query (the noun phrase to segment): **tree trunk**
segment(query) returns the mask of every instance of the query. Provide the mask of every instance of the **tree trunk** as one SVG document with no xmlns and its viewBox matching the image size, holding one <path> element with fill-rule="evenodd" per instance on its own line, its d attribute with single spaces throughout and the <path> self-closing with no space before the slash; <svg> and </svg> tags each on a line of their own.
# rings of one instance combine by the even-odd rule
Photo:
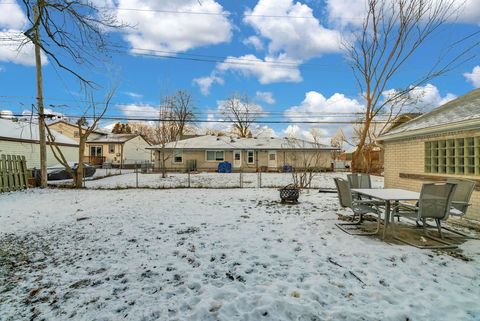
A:
<svg viewBox="0 0 480 321">
<path fill-rule="evenodd" d="M 352 172 L 363 172 L 365 169 L 365 157 L 364 150 L 371 123 L 371 118 L 369 118 L 365 120 L 364 126 L 362 130 L 360 135 L 360 139 L 356 149 L 352 156 L 352 162 L 351 169 L 352 167 Z"/>
<path fill-rule="evenodd" d="M 167 176 L 167 165 L 165 163 L 165 151 L 162 147 L 162 151 L 159 153 L 163 156 L 161 157 L 162 163 L 162 178 L 168 177 Z"/>
<path fill-rule="evenodd" d="M 45 118 L 43 100 L 43 90 L 42 67 L 40 47 L 39 44 L 40 40 L 40 36 L 38 28 L 38 24 L 35 30 L 35 54 L 36 74 L 37 96 L 38 119 L 39 137 L 40 163 L 40 188 L 47 188 L 47 176 L 46 143 L 45 122 Z M 34 9 L 35 22 L 37 22 L 39 14 L 39 7 L 43 1 L 39 1 L 37 5 Z"/>
<path fill-rule="evenodd" d="M 86 142 L 86 138 L 81 136 L 83 136 L 84 135 L 80 135 L 79 144 L 79 157 L 77 170 L 75 172 L 75 178 L 74 180 L 75 188 L 82 188 L 83 178 L 84 169 L 83 162 L 85 148 Z"/>
</svg>

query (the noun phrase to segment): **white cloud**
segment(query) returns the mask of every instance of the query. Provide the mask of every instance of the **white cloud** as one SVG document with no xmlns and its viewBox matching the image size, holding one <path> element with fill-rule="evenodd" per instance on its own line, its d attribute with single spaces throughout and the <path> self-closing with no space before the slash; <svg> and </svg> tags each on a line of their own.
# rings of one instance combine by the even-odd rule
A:
<svg viewBox="0 0 480 321">
<path fill-rule="evenodd" d="M 284 114 L 287 120 L 293 121 L 328 122 L 332 123 L 306 124 L 296 124 L 288 126 L 284 131 L 285 135 L 309 140 L 313 139 L 311 131 L 316 130 L 318 141 L 325 144 L 330 144 L 330 138 L 334 135 L 336 130 L 341 127 L 349 138 L 352 136 L 352 125 L 336 123 L 337 122 L 353 121 L 357 118 L 353 113 L 360 113 L 364 111 L 364 105 L 356 99 L 351 99 L 340 93 L 336 93 L 328 98 L 314 90 L 306 93 L 304 100 L 297 106 L 293 106 L 287 109 Z"/>
<path fill-rule="evenodd" d="M 223 85 L 224 81 L 221 77 L 217 76 L 215 72 L 213 72 L 208 76 L 193 79 L 193 83 L 197 84 L 200 88 L 201 93 L 206 96 L 210 93 L 210 89 L 212 85 L 216 83 L 219 84 Z"/>
<path fill-rule="evenodd" d="M 126 117 L 138 117 L 142 118 L 157 117 L 158 119 L 159 113 L 159 108 L 160 107 L 147 104 L 130 104 L 126 105 L 118 105 L 118 107 Z"/>
<path fill-rule="evenodd" d="M 22 28 L 24 28 L 28 20 L 22 9 L 18 4 L 18 2 L 13 2 L 9 0 L 0 0 L 0 6 L 2 10 L 0 10 L 0 61 L 8 62 L 18 64 L 29 66 L 35 66 L 34 45 L 23 35 Z M 46 65 L 47 59 L 42 51 L 42 63 Z"/>
<path fill-rule="evenodd" d="M 348 26 L 356 27 L 360 27 L 367 12 L 367 4 L 366 0 L 363 1 L 359 0 L 326 0 L 326 10 L 330 24 L 338 28 L 342 29 Z M 480 6 L 477 0 L 453 0 L 454 8 L 451 13 L 458 13 L 453 15 L 450 20 L 453 22 L 480 24 Z M 444 0 L 435 0 L 434 3 L 439 3 Z"/>
<path fill-rule="evenodd" d="M 15 0 L 0 0 L 0 5 L 2 10 L 0 10 L 0 29 L 12 29 L 19 30 L 23 28 L 27 22 L 27 18 L 22 9 Z"/>
<path fill-rule="evenodd" d="M 136 48 L 154 50 L 179 52 L 203 46 L 218 44 L 230 41 L 232 34 L 232 25 L 228 18 L 228 14 L 219 3 L 213 0 L 204 0 L 200 1 L 194 0 L 160 1 L 154 0 L 119 0 L 117 5 L 117 16 L 119 20 L 134 27 L 126 29 L 124 36 L 125 40 L 129 42 L 132 47 Z M 177 12 L 207 12 L 212 14 L 181 14 Z M 144 11 L 130 10 L 122 10 L 118 8 L 135 8 L 144 9 Z M 132 50 L 132 52 L 146 52 Z"/>
<path fill-rule="evenodd" d="M 220 72 L 233 71 L 237 72 L 246 77 L 252 76 L 256 77 L 261 84 L 267 84 L 279 82 L 300 82 L 302 79 L 298 66 L 299 62 L 292 61 L 290 60 L 286 61 L 284 55 L 277 58 L 267 57 L 263 60 L 258 58 L 254 55 L 249 54 L 239 57 L 227 57 L 224 62 L 217 65 L 216 69 Z"/>
<path fill-rule="evenodd" d="M 251 36 L 243 40 L 243 44 L 247 45 L 251 45 L 258 51 L 265 49 L 262 41 L 259 37 L 255 36 Z"/>
<path fill-rule="evenodd" d="M 467 72 L 463 74 L 466 79 L 476 88 L 480 88 L 480 65 L 473 68 L 472 72 Z"/>
<path fill-rule="evenodd" d="M 134 99 L 139 99 L 143 98 L 143 95 L 142 94 L 134 93 L 136 92 L 132 92 L 126 91 L 128 92 L 124 92 L 124 94 Z"/>
<path fill-rule="evenodd" d="M 320 23 L 318 19 L 314 17 L 312 9 L 308 6 L 292 0 L 259 0 L 255 7 L 245 11 L 243 22 L 253 28 L 257 34 L 244 39 L 243 43 L 247 45 L 253 45 L 256 50 L 263 50 L 265 42 L 267 46 L 267 52 L 264 58 L 249 54 L 238 57 L 230 56 L 223 62 L 216 66 L 215 72 L 222 73 L 229 71 L 237 72 L 245 77 L 256 77 L 261 84 L 266 84 L 282 82 L 301 82 L 302 78 L 299 67 L 306 60 L 328 53 L 339 53 L 341 49 L 341 34 L 337 31 L 325 28 Z M 270 17 L 275 15 L 291 17 L 287 18 L 277 19 Z M 299 20 L 298 16 L 305 17 Z"/>
<path fill-rule="evenodd" d="M 335 53 L 340 52 L 341 46 L 341 35 L 337 31 L 325 28 L 320 24 L 319 20 L 314 17 L 312 9 L 308 6 L 292 0 L 260 0 L 254 8 L 245 12 L 244 22 L 253 27 L 259 36 L 269 40 L 268 49 L 269 55 L 274 56 L 283 54 L 290 59 L 301 60 L 306 60 L 327 53 Z M 292 18 L 273 19 L 265 16 L 273 16 L 287 16 Z M 300 19 L 294 17 L 306 17 Z"/>
<path fill-rule="evenodd" d="M 264 102 L 268 104 L 274 104 L 275 102 L 275 100 L 272 93 L 271 92 L 267 92 L 257 91 L 255 97 L 259 100 Z"/>
<path fill-rule="evenodd" d="M 29 66 L 35 66 L 34 46 L 20 31 L 11 29 L 12 30 L 8 30 L 0 31 L 0 38 L 1 42 L 0 51 L 0 61 L 9 62 Z M 41 53 L 42 59 L 42 64 L 47 64 L 47 58 L 43 52 Z"/>
<path fill-rule="evenodd" d="M 426 84 L 425 86 L 419 86 L 412 90 L 409 94 L 410 99 L 407 102 L 403 108 L 402 112 L 427 112 L 452 100 L 458 97 L 452 93 L 448 93 L 444 96 L 442 96 L 438 88 L 434 85 L 430 84 Z M 396 92 L 395 89 L 391 89 L 384 92 L 384 98 L 388 97 L 392 95 Z"/>
</svg>

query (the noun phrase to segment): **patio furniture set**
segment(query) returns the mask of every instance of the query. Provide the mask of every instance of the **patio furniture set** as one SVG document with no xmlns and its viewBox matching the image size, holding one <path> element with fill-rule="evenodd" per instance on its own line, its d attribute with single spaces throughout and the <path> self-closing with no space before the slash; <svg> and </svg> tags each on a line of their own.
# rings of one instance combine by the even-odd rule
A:
<svg viewBox="0 0 480 321">
<path fill-rule="evenodd" d="M 348 174 L 347 180 L 340 178 L 334 178 L 341 207 L 351 209 L 353 213 L 352 221 L 335 225 L 348 234 L 357 235 L 374 235 L 379 232 L 383 214 L 383 223 L 382 240 L 385 239 L 387 229 L 390 224 L 393 238 L 400 241 L 419 248 L 453 248 L 457 246 L 446 241 L 442 232 L 442 228 L 451 232 L 466 237 L 470 237 L 459 232 L 442 226 L 441 222 L 446 220 L 450 216 L 461 216 L 465 215 L 469 206 L 470 198 L 475 187 L 475 182 L 461 179 L 450 179 L 445 182 L 429 183 L 424 183 L 420 193 L 396 188 L 372 188 L 370 174 Z M 424 236 L 437 242 L 442 245 L 419 245 L 398 236 L 395 227 L 395 217 L 399 222 L 401 217 L 415 220 L 416 226 L 423 228 Z M 363 224 L 365 214 L 372 214 L 376 216 L 376 230 L 367 232 L 357 228 L 351 228 Z M 426 220 L 434 220 L 439 237 L 429 234 L 427 228 L 435 227 L 428 224 Z"/>
</svg>

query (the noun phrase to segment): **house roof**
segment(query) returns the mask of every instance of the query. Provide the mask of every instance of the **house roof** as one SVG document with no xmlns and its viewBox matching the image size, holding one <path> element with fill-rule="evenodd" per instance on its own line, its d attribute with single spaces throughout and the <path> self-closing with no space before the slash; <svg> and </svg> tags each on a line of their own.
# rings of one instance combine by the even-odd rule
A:
<svg viewBox="0 0 480 321">
<path fill-rule="evenodd" d="M 449 131 L 460 129 L 467 130 L 470 128 L 479 128 L 480 124 L 480 89 L 476 89 L 431 111 L 401 125 L 395 128 L 378 138 L 379 141 L 399 139 L 418 135 L 435 133 Z"/>
<path fill-rule="evenodd" d="M 0 119 L 0 140 L 4 140 L 24 142 L 39 143 L 39 137 L 38 139 L 39 132 L 38 125 L 37 123 L 21 121 L 15 121 L 11 119 Z M 55 142 L 59 144 L 70 145 L 78 146 L 78 142 L 63 135 L 51 129 L 51 132 L 55 139 Z"/>
<path fill-rule="evenodd" d="M 337 148 L 296 139 L 290 138 L 277 138 L 269 137 L 247 138 L 240 138 L 228 136 L 222 136 L 206 135 L 204 136 L 196 137 L 166 144 L 164 148 L 169 149 L 198 150 L 214 149 L 215 150 L 267 150 L 316 150 L 320 149 L 327 150 L 336 150 Z M 151 149 L 158 149 L 163 148 L 159 145 L 148 147 Z"/>
<path fill-rule="evenodd" d="M 136 134 L 108 134 L 95 138 L 89 139 L 88 138 L 87 143 L 124 143 L 136 137 L 142 135 Z"/>
<path fill-rule="evenodd" d="M 54 121 L 50 123 L 49 122 L 49 126 L 59 123 L 61 123 L 77 128 L 77 125 L 75 124 L 70 123 L 64 120 L 56 120 L 58 121 Z M 92 132 L 100 134 L 108 134 L 108 132 L 104 130 L 100 129 L 94 129 Z M 85 130 L 85 127 L 81 127 L 84 128 Z"/>
</svg>

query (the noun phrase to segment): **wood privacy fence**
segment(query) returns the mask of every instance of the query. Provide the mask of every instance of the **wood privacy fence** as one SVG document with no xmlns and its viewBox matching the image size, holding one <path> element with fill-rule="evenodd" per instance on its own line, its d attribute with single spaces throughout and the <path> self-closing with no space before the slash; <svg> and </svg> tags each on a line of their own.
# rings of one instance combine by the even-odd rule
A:
<svg viewBox="0 0 480 321">
<path fill-rule="evenodd" d="M 0 192 L 6 192 L 19 190 L 27 188 L 28 180 L 28 171 L 26 165 L 26 161 L 24 156 L 12 155 L 0 155 Z"/>
</svg>

